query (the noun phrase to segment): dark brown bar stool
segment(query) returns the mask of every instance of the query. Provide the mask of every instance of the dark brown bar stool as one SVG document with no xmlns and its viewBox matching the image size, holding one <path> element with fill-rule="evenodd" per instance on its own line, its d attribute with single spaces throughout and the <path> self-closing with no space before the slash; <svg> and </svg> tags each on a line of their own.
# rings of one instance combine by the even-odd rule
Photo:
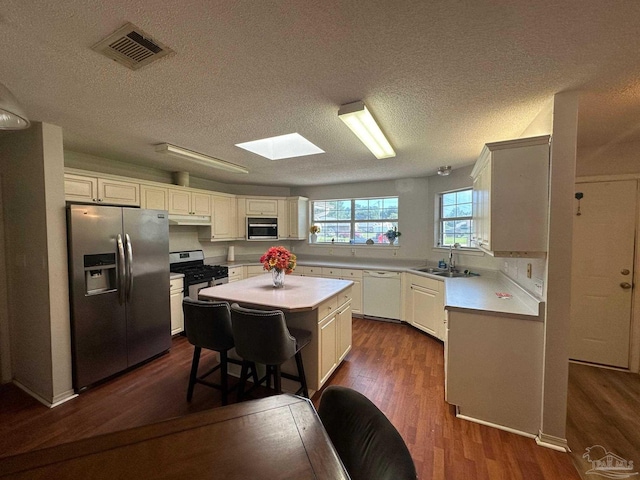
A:
<svg viewBox="0 0 640 480">
<path fill-rule="evenodd" d="M 222 405 L 228 405 L 228 393 L 236 387 L 229 389 L 227 368 L 229 363 L 242 365 L 241 361 L 228 357 L 228 351 L 234 347 L 234 339 L 231 326 L 229 303 L 225 302 L 209 302 L 194 300 L 189 297 L 184 297 L 183 304 L 185 330 L 188 341 L 195 347 L 189 381 L 187 396 L 187 401 L 191 401 L 195 384 L 197 383 L 221 390 L 222 396 Z M 220 356 L 220 363 L 202 375 L 197 375 L 198 367 L 202 348 L 218 352 Z M 217 384 L 204 379 L 219 368 L 221 372 L 221 383 Z"/>
<path fill-rule="evenodd" d="M 311 340 L 311 332 L 304 330 L 286 327 L 284 312 L 277 310 L 273 311 L 255 310 L 241 307 L 237 304 L 231 304 L 231 311 L 232 328 L 236 346 L 236 353 L 244 359 L 238 392 L 238 400 L 241 400 L 244 390 L 244 385 L 249 372 L 249 367 L 253 369 L 255 379 L 255 363 L 266 365 L 266 374 L 263 378 L 258 380 L 254 387 L 266 381 L 266 387 L 270 388 L 272 375 L 274 379 L 274 388 L 277 393 L 282 393 L 281 384 L 281 377 L 300 382 L 301 387 L 296 393 L 309 397 L 302 359 L 301 351 Z M 297 376 L 281 372 L 281 365 L 291 358 L 295 358 L 298 372 Z"/>
</svg>

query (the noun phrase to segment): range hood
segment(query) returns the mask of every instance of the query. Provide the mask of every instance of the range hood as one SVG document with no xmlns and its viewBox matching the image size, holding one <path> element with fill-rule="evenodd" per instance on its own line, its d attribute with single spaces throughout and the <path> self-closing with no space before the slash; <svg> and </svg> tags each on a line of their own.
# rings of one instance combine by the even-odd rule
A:
<svg viewBox="0 0 640 480">
<path fill-rule="evenodd" d="M 168 219 L 169 221 L 169 225 L 190 226 L 211 226 L 211 216 L 191 215 L 172 215 L 170 214 Z"/>
</svg>

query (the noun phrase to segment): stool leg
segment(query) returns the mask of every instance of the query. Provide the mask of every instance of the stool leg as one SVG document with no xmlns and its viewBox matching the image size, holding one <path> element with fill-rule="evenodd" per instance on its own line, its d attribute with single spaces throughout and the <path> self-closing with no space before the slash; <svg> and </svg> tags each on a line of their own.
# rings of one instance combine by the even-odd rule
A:
<svg viewBox="0 0 640 480">
<path fill-rule="evenodd" d="M 188 389 L 187 396 L 187 401 L 191 401 L 193 394 L 194 386 L 196 381 L 199 362 L 201 351 L 201 347 L 194 347 L 194 352 L 192 362 L 192 366 L 190 374 Z"/>
<path fill-rule="evenodd" d="M 272 367 L 274 371 L 274 389 L 278 395 L 282 393 L 281 382 L 281 366 L 279 365 L 274 365 Z"/>
<path fill-rule="evenodd" d="M 241 373 L 238 387 L 237 400 L 239 403 L 242 399 L 242 397 L 244 393 L 244 389 L 246 380 L 248 373 L 248 369 L 249 365 L 247 361 L 243 361 L 241 369 Z"/>
<path fill-rule="evenodd" d="M 298 371 L 298 374 L 303 391 L 304 397 L 309 398 L 308 388 L 307 385 L 306 378 L 303 365 L 301 351 L 298 351 L 295 356 L 296 363 Z"/>
<path fill-rule="evenodd" d="M 228 404 L 228 371 L 227 373 L 228 362 L 227 351 L 219 352 L 220 356 L 221 385 L 222 401 L 223 406 Z"/>
</svg>

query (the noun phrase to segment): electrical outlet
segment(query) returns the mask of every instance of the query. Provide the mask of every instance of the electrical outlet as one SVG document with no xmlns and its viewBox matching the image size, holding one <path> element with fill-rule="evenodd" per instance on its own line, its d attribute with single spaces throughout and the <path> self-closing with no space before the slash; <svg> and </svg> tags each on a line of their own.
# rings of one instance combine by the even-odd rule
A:
<svg viewBox="0 0 640 480">
<path fill-rule="evenodd" d="M 329 251 L 329 255 L 331 255 L 332 257 L 333 253 L 333 250 L 332 247 Z"/>
<path fill-rule="evenodd" d="M 532 265 L 533 264 L 529 263 L 527 265 L 527 278 L 532 278 Z"/>
<path fill-rule="evenodd" d="M 543 280 L 541 279 L 536 278 L 534 281 L 535 292 L 538 296 L 542 297 L 543 296 L 544 284 Z"/>
<path fill-rule="evenodd" d="M 356 256 L 356 251 L 355 249 L 351 249 L 351 256 Z"/>
<path fill-rule="evenodd" d="M 398 250 L 394 249 L 392 254 L 394 257 L 397 256 L 397 251 Z"/>
<path fill-rule="evenodd" d="M 509 265 L 507 261 L 505 261 L 503 265 L 503 271 L 506 273 L 508 273 L 509 267 Z"/>
</svg>

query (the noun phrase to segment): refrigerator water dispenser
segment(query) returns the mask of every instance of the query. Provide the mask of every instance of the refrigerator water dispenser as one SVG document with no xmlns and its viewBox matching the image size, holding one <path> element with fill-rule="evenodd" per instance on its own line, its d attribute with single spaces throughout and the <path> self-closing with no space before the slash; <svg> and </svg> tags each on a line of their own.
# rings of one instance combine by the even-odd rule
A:
<svg viewBox="0 0 640 480">
<path fill-rule="evenodd" d="M 117 290 L 117 278 L 115 254 L 94 254 L 94 255 L 84 255 L 85 291 L 85 295 L 94 295 L 113 291 Z"/>
</svg>

